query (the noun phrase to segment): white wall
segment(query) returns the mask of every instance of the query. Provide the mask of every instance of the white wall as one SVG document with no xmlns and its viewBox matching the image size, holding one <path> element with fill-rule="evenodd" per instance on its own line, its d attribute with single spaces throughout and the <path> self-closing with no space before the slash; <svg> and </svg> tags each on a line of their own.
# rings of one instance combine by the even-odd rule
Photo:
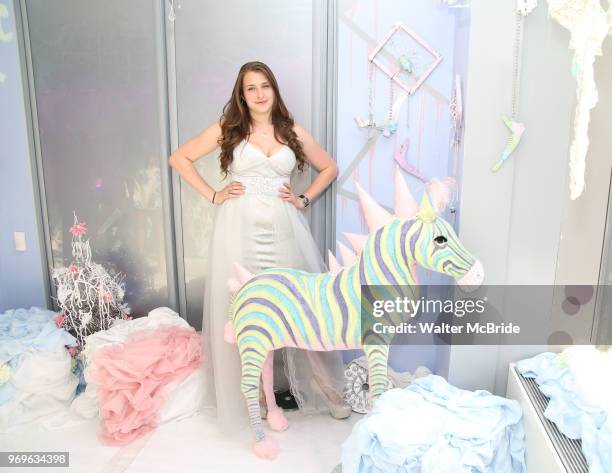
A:
<svg viewBox="0 0 612 473">
<path fill-rule="evenodd" d="M 11 38 L 7 41 L 0 41 L 0 70 L 4 75 L 4 81 L 0 83 L 0 164 L 0 312 L 14 308 L 36 306 L 47 307 L 37 215 L 35 209 L 35 199 L 32 168 L 26 123 L 25 102 L 23 91 L 23 81 L 27 80 L 21 73 L 13 2 L 0 2 L 5 7 L 9 18 L 0 18 L 2 30 L 5 34 L 12 33 Z M 14 232 L 25 232 L 27 249 L 24 253 L 16 251 L 13 236 Z"/>
<path fill-rule="evenodd" d="M 472 0 L 466 115 L 465 155 L 463 166 L 463 191 L 461 205 L 461 239 L 481 260 L 485 268 L 487 285 L 547 285 L 550 293 L 542 292 L 542 314 L 551 310 L 552 284 L 597 284 L 610 174 L 609 104 L 612 99 L 612 53 L 597 60 L 596 71 L 601 101 L 592 115 L 590 133 L 592 145 L 587 160 L 587 189 L 577 201 L 569 201 L 568 180 L 568 160 L 575 100 L 575 82 L 570 73 L 573 52 L 568 50 L 569 32 L 548 17 L 545 2 L 541 2 L 534 12 L 525 19 L 522 80 L 519 120 L 526 124 L 526 131 L 517 151 L 497 174 L 491 173 L 490 168 L 500 154 L 508 135 L 499 117 L 510 112 L 512 82 L 512 66 L 515 18 L 513 11 L 514 1 L 492 2 L 485 0 Z M 548 349 L 544 347 L 453 346 L 451 352 L 449 382 L 470 389 L 480 388 L 504 393 L 508 362 Z M 608 37 L 607 52 L 611 49 Z"/>
</svg>

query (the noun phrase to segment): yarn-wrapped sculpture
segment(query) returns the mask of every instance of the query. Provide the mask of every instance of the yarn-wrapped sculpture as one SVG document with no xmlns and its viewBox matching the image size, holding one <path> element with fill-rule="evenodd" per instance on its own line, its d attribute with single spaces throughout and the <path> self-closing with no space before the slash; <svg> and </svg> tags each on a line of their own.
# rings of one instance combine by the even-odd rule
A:
<svg viewBox="0 0 612 473">
<path fill-rule="evenodd" d="M 264 434 L 260 415 L 259 388 L 261 375 L 268 408 L 268 424 L 273 430 L 282 431 L 289 425 L 280 408 L 276 407 L 272 385 L 272 350 L 288 347 L 319 351 L 363 349 L 368 361 L 371 399 L 375 401 L 387 388 L 387 362 L 391 337 L 362 335 L 360 286 L 416 286 L 416 265 L 451 276 L 462 286 L 480 286 L 484 276 L 482 266 L 463 246 L 450 224 L 436 214 L 435 208 L 441 208 L 438 196 L 432 195 L 433 205 L 426 193 L 418 206 L 397 168 L 395 179 L 395 217 L 389 213 L 356 184 L 361 205 L 370 235 L 346 235 L 357 253 L 342 248 L 344 268 L 330 255 L 330 273 L 313 273 L 292 269 L 268 269 L 254 276 L 237 264 L 237 278 L 229 283 L 234 292 L 229 312 L 230 320 L 226 326 L 225 341 L 237 343 L 242 365 L 241 388 L 246 399 L 251 427 L 255 435 L 254 453 L 261 458 L 275 459 L 278 450 L 275 442 Z"/>
</svg>

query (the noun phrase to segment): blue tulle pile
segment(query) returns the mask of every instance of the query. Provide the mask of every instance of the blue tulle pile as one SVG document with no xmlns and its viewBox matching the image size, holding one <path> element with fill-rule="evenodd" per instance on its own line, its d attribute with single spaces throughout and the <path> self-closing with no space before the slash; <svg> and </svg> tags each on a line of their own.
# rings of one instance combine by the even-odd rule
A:
<svg viewBox="0 0 612 473">
<path fill-rule="evenodd" d="M 474 392 L 460 389 L 448 384 L 442 377 L 431 375 L 416 380 L 405 389 L 392 389 L 382 395 L 370 414 L 356 424 L 351 434 L 342 447 L 342 473 L 460 473 L 465 472 L 524 473 L 525 467 L 524 432 L 521 421 L 522 413 L 518 403 L 480 390 Z"/>
</svg>

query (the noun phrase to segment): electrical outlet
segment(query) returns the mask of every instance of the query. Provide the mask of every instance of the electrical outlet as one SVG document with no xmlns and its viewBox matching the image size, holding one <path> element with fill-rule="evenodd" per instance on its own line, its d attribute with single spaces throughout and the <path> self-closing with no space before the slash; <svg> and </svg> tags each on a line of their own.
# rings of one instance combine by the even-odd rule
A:
<svg viewBox="0 0 612 473">
<path fill-rule="evenodd" d="M 26 241 L 25 232 L 14 232 L 15 250 L 18 251 L 25 252 L 27 248 L 26 247 Z"/>
</svg>

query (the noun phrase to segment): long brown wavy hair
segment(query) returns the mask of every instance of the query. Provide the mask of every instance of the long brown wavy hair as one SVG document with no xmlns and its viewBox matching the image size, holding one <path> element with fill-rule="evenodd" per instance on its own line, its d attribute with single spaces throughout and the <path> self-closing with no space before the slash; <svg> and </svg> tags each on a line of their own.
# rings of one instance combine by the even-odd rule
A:
<svg viewBox="0 0 612 473">
<path fill-rule="evenodd" d="M 294 120 L 283 102 L 275 76 L 267 65 L 258 61 L 253 61 L 244 64 L 240 69 L 230 98 L 223 108 L 220 120 L 222 135 L 217 142 L 221 146 L 220 162 L 221 170 L 227 178 L 229 166 L 233 159 L 233 150 L 243 139 L 247 139 L 250 134 L 251 115 L 247 105 L 243 98 L 243 79 L 245 74 L 250 71 L 255 71 L 263 73 L 274 90 L 274 99 L 271 114 L 271 120 L 274 127 L 274 135 L 276 140 L 290 147 L 296 156 L 298 170 L 302 172 L 306 164 L 305 155 L 301 142 L 293 129 Z"/>
</svg>

